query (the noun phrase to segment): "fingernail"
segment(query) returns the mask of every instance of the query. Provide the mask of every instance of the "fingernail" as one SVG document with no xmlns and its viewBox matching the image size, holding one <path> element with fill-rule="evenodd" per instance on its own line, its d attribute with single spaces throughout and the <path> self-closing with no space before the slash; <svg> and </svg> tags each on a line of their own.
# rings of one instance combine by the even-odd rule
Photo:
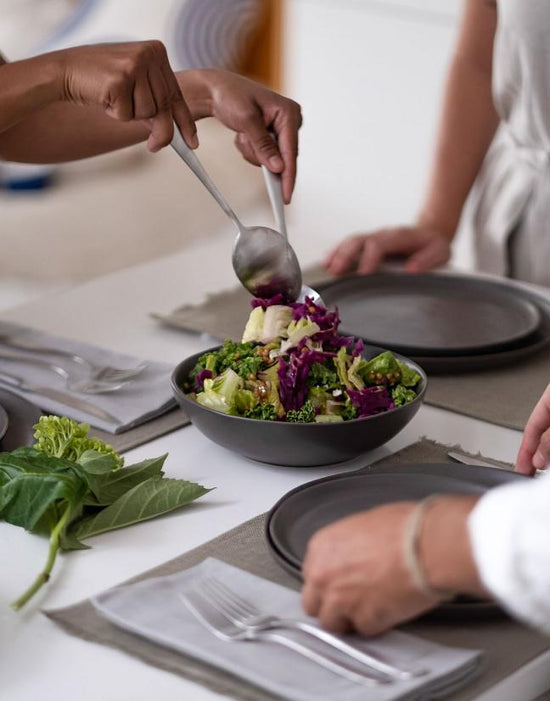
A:
<svg viewBox="0 0 550 701">
<path fill-rule="evenodd" d="M 270 166 L 274 168 L 278 168 L 282 167 L 283 163 L 281 158 L 278 156 L 274 155 L 269 158 L 269 162 Z"/>
<path fill-rule="evenodd" d="M 544 455 L 538 450 L 533 457 L 532 462 L 533 467 L 537 469 L 545 469 L 547 465 L 547 461 Z"/>
</svg>

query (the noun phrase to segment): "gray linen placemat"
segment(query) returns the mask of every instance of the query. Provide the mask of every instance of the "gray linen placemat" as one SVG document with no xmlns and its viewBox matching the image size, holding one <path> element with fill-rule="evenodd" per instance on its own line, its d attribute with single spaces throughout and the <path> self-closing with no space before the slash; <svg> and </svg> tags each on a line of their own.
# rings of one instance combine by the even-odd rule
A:
<svg viewBox="0 0 550 701">
<path fill-rule="evenodd" d="M 415 622 L 404 627 L 408 632 L 445 645 L 485 650 L 486 666 L 480 677 L 463 689 L 447 697 L 451 701 L 470 701 L 550 648 L 549 639 L 503 616 L 490 619 L 445 621 L 441 619 L 427 619 Z M 72 606 L 44 612 L 53 620 L 73 635 L 121 650 L 159 668 L 175 673 L 216 692 L 241 701 L 276 701 L 274 697 L 242 680 L 205 664 L 122 631 L 99 616 L 88 599 Z M 272 581 L 299 590 L 299 583 L 276 564 L 269 551 L 264 536 L 265 513 L 244 523 L 201 546 L 128 581 L 132 582 L 180 571 L 198 564 L 208 557 L 213 557 Z M 448 447 L 425 439 L 381 460 L 378 464 L 426 462 L 446 462 Z"/>
<path fill-rule="evenodd" d="M 511 366 L 498 369 L 451 375 L 429 375 L 426 403 L 512 429 L 523 430 L 530 413 L 550 380 L 550 351 L 546 348 L 537 354 Z M 241 287 L 210 296 L 203 304 L 195 306 L 184 305 L 167 315 L 153 314 L 154 318 L 169 326 L 190 331 L 201 332 L 220 339 L 230 338 L 240 340 L 250 309 L 250 295 Z M 304 281 L 311 285 L 329 281 L 327 274 L 319 265 L 304 271 Z"/>
<path fill-rule="evenodd" d="M 113 434 L 102 431 L 98 429 L 92 428 L 89 434 L 101 439 L 114 447 L 117 452 L 122 453 L 139 446 L 175 430 L 186 426 L 191 423 L 189 419 L 181 408 L 175 408 L 158 417 L 125 432 L 120 434 Z"/>
</svg>

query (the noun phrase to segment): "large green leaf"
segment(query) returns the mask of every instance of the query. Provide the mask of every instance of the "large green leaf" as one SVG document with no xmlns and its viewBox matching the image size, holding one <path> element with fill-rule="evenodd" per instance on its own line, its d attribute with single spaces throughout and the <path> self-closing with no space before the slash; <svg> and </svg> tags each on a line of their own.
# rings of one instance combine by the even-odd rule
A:
<svg viewBox="0 0 550 701">
<path fill-rule="evenodd" d="M 146 460 L 139 463 L 113 471 L 107 474 L 97 475 L 89 475 L 90 488 L 96 499 L 96 505 L 110 505 L 131 489 L 143 482 L 154 477 L 159 477 L 163 475 L 162 468 L 165 461 L 166 455 Z M 86 504 L 95 505 L 93 501 L 88 498 Z"/>
<path fill-rule="evenodd" d="M 118 468 L 118 463 L 115 457 L 111 454 L 103 454 L 93 450 L 87 450 L 78 458 L 78 463 L 84 470 L 87 474 L 94 475 L 98 475 L 107 474 Z"/>
<path fill-rule="evenodd" d="M 74 507 L 81 501 L 87 488 L 86 483 L 74 473 L 40 474 L 20 473 L 0 488 L 0 517 L 11 524 L 20 526 L 32 531 L 40 522 L 44 523 L 46 511 L 57 502 L 62 500 L 67 502 Z M 55 518 L 47 518 L 46 521 L 55 521 Z"/>
<path fill-rule="evenodd" d="M 75 523 L 71 529 L 71 533 L 80 540 L 108 531 L 124 527 L 165 514 L 185 505 L 210 491 L 201 485 L 183 480 L 166 479 L 159 477 L 154 477 L 142 482 L 124 494 L 119 499 L 96 514 Z"/>
</svg>

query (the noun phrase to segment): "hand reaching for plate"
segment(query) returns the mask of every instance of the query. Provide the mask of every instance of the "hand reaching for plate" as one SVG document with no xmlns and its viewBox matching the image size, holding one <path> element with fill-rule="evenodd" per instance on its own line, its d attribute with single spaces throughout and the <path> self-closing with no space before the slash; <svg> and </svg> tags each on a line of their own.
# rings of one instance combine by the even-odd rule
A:
<svg viewBox="0 0 550 701">
<path fill-rule="evenodd" d="M 531 414 L 526 425 L 522 441 L 516 461 L 516 471 L 529 475 L 533 475 L 537 469 L 542 470 L 550 466 L 550 384 L 549 384 Z"/>
</svg>

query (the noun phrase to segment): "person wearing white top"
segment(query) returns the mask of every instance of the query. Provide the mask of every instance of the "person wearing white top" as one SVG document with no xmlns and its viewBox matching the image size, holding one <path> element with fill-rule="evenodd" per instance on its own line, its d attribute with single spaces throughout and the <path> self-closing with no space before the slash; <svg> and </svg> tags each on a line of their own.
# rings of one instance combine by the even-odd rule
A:
<svg viewBox="0 0 550 701">
<path fill-rule="evenodd" d="M 359 273 L 372 273 L 388 255 L 406 256 L 406 269 L 411 272 L 424 272 L 446 263 L 451 256 L 451 245 L 462 216 L 465 229 L 473 238 L 476 268 L 481 271 L 550 286 L 550 102 L 548 38 L 550 34 L 550 4 L 545 0 L 465 0 L 463 19 L 448 76 L 435 155 L 428 187 L 419 215 L 413 225 L 392 227 L 347 238 L 328 255 L 325 264 L 330 272 L 341 275 L 356 266 Z"/>
<path fill-rule="evenodd" d="M 367 635 L 375 635 L 435 607 L 443 600 L 457 593 L 494 598 L 513 616 L 546 633 L 550 634 L 550 485 L 550 473 L 536 479 L 495 488 L 482 496 L 440 496 L 421 502 L 397 502 L 360 513 L 334 523 L 318 531 L 309 542 L 304 563 L 303 605 L 308 614 L 318 616 L 324 627 L 341 632 L 351 627 Z M 550 383 L 527 421 L 516 463 L 516 471 L 532 476 L 536 470 L 550 466 Z"/>
</svg>

